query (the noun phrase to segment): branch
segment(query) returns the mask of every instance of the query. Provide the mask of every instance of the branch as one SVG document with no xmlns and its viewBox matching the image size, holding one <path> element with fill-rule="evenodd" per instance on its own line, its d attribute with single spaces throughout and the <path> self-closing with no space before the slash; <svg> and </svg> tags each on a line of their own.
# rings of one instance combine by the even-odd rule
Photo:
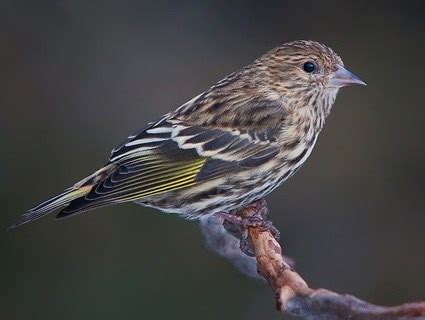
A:
<svg viewBox="0 0 425 320">
<path fill-rule="evenodd" d="M 324 289 L 311 289 L 298 273 L 294 271 L 282 255 L 282 248 L 268 229 L 257 225 L 247 226 L 247 239 L 255 254 L 257 269 L 258 273 L 267 280 L 275 294 L 277 309 L 283 313 L 310 320 L 329 320 L 348 319 L 365 320 L 420 319 L 425 320 L 425 302 L 409 303 L 392 307 L 377 306 L 350 295 L 340 294 Z M 265 201 L 258 201 L 236 213 L 243 219 L 248 219 L 255 215 L 258 220 L 258 210 L 263 210 L 262 217 L 267 216 L 268 210 Z"/>
</svg>

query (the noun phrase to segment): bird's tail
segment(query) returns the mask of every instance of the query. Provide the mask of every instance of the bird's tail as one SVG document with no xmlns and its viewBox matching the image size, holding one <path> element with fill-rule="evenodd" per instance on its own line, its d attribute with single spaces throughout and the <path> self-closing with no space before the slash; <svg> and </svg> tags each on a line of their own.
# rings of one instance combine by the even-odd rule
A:
<svg viewBox="0 0 425 320">
<path fill-rule="evenodd" d="M 88 177 L 80 181 L 72 186 L 61 193 L 49 199 L 30 209 L 23 214 L 17 222 L 10 227 L 11 229 L 16 227 L 38 219 L 43 217 L 48 214 L 60 208 L 68 205 L 72 201 L 79 198 L 84 196 L 90 192 L 94 185 L 98 184 L 98 181 L 103 179 L 110 171 L 112 165 L 108 165 L 97 171 Z"/>
</svg>

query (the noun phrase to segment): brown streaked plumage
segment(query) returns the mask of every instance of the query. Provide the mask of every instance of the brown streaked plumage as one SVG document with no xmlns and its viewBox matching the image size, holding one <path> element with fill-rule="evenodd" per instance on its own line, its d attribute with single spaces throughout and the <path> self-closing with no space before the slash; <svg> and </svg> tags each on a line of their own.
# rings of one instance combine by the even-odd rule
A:
<svg viewBox="0 0 425 320">
<path fill-rule="evenodd" d="M 330 48 L 313 41 L 295 41 L 275 48 L 239 71 L 228 76 L 203 93 L 134 134 L 112 151 L 110 159 L 104 167 L 57 196 L 27 211 L 14 226 L 37 219 L 59 208 L 65 207 L 56 217 L 61 218 L 103 206 L 131 201 L 190 218 L 196 218 L 221 212 L 231 212 L 267 195 L 297 171 L 310 154 L 334 102 L 340 86 L 365 83 L 345 69 L 341 59 Z"/>
</svg>

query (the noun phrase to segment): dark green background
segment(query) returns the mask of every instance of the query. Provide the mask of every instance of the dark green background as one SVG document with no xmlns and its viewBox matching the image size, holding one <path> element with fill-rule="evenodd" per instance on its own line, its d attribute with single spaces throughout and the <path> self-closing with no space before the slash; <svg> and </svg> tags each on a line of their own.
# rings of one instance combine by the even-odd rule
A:
<svg viewBox="0 0 425 320">
<path fill-rule="evenodd" d="M 1 205 L 0 229 L 4 230 L 26 209 L 77 181 L 103 164 L 112 148 L 134 130 L 190 99 L 227 74 L 241 67 L 274 46 L 295 39 L 313 39 L 328 44 L 339 53 L 349 68 L 367 82 L 368 86 L 343 89 L 313 154 L 303 169 L 292 180 L 268 197 L 275 223 L 283 233 L 285 252 L 296 260 L 298 270 L 312 286 L 347 292 L 380 304 L 392 304 L 425 298 L 425 231 L 424 196 L 425 164 L 424 43 L 425 25 L 421 3 L 412 1 L 277 1 L 206 1 L 182 2 L 118 1 L 63 0 L 2 2 L 0 9 Z M 101 209 L 89 214 L 58 222 L 46 219 L 10 232 L 0 231 L 0 319 L 166 319 L 277 319 L 272 294 L 269 288 L 238 273 L 225 261 L 205 249 L 197 223 L 129 204 Z"/>
</svg>

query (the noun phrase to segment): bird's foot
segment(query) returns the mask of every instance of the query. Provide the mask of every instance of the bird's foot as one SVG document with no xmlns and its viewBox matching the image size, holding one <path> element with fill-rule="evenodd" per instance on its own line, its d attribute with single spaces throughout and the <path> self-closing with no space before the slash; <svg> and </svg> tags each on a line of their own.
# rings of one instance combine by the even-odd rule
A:
<svg viewBox="0 0 425 320">
<path fill-rule="evenodd" d="M 269 231 L 277 241 L 280 239 L 280 232 L 274 226 L 269 217 L 267 205 L 265 200 L 258 200 L 243 208 L 232 213 L 221 213 L 217 214 L 223 219 L 223 225 L 225 229 L 238 238 L 240 238 L 240 248 L 247 256 L 255 256 L 252 244 L 249 239 L 248 234 L 248 228 L 259 228 L 265 231 Z"/>
<path fill-rule="evenodd" d="M 280 238 L 280 232 L 273 224 L 270 220 L 264 220 L 264 218 L 254 215 L 243 219 L 241 236 L 240 247 L 243 252 L 249 256 L 255 256 L 255 252 L 252 244 L 248 235 L 248 228 L 259 228 L 263 231 L 269 231 L 278 242 Z"/>
</svg>

